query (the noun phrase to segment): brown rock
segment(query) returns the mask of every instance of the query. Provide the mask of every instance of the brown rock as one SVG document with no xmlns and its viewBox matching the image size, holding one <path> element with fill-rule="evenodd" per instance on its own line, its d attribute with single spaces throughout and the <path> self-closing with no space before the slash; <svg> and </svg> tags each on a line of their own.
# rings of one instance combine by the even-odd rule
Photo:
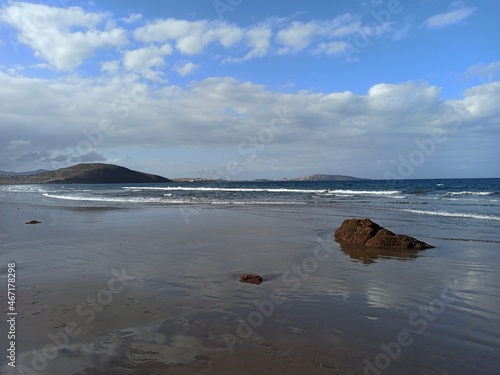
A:
<svg viewBox="0 0 500 375">
<path fill-rule="evenodd" d="M 380 226 L 369 219 L 347 219 L 342 224 L 335 232 L 335 239 L 340 242 L 349 243 L 375 248 L 398 249 L 409 249 L 422 250 L 434 247 L 412 237 L 404 235 L 398 235 Z"/>
<path fill-rule="evenodd" d="M 240 277 L 239 281 L 242 282 L 251 283 L 257 285 L 261 284 L 263 282 L 263 278 L 260 276 L 256 274 L 245 274 L 241 276 Z"/>
<path fill-rule="evenodd" d="M 35 220 L 31 220 L 31 221 L 24 223 L 27 224 L 38 224 L 42 222 Z"/>
<path fill-rule="evenodd" d="M 340 241 L 363 245 L 379 231 L 382 228 L 377 224 L 368 219 L 346 219 L 342 224 L 340 228 L 335 231 L 335 238 Z"/>
</svg>

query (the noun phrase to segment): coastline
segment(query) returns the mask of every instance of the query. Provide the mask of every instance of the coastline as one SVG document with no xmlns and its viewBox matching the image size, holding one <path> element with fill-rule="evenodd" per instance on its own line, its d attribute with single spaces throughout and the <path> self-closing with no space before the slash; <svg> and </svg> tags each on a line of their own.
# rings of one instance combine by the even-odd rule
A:
<svg viewBox="0 0 500 375">
<path fill-rule="evenodd" d="M 330 236 L 348 212 L 333 212 L 327 207 L 247 207 L 235 209 L 201 209 L 187 224 L 178 208 L 157 207 L 123 208 L 46 207 L 26 204 L 1 203 L 2 264 L 15 261 L 18 269 L 18 364 L 33 368 L 34 353 L 41 353 L 48 344 L 58 342 L 57 351 L 44 367 L 43 359 L 39 359 L 39 373 L 92 374 L 143 374 L 167 372 L 177 374 L 200 373 L 212 374 L 249 373 L 361 373 L 383 353 L 380 344 L 395 342 L 403 328 L 411 333 L 412 345 L 404 348 L 383 373 L 426 373 L 429 365 L 455 374 L 472 372 L 492 373 L 500 364 L 494 356 L 494 342 L 500 336 L 493 307 L 499 304 L 485 285 L 491 282 L 498 259 L 494 243 L 468 242 L 440 239 L 456 236 L 456 232 L 443 233 L 422 222 L 416 235 L 438 246 L 410 258 L 379 257 L 366 264 L 344 252 Z M 430 309 L 435 319 L 421 332 L 424 318 L 419 313 L 419 306 L 436 308 L 442 291 L 457 298 L 448 301 L 442 314 Z M 260 273 L 265 281 L 259 286 L 238 283 L 239 274 L 247 272 Z M 400 222 L 386 217 L 387 226 L 399 232 L 407 232 L 412 220 Z M 23 224 L 32 218 L 42 222 L 38 225 Z M 472 324 L 479 325 L 483 330 L 470 332 Z M 63 336 L 69 326 L 73 335 Z M 467 256 L 473 250 L 477 259 Z M 2 370 L 9 373 L 4 360 Z M 456 288 L 450 292 L 447 282 Z"/>
</svg>

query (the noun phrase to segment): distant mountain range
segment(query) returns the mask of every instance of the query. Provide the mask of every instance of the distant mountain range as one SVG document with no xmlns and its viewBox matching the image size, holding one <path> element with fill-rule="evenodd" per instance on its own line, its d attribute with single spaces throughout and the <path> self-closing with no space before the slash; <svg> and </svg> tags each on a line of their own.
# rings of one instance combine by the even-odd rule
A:
<svg viewBox="0 0 500 375">
<path fill-rule="evenodd" d="M 151 183 L 174 182 L 221 182 L 224 180 L 195 179 L 187 178 L 171 180 L 161 176 L 136 171 L 123 167 L 111 164 L 95 163 L 86 163 L 51 171 L 40 169 L 36 171 L 17 173 L 0 171 L 0 184 L 45 184 L 49 183 L 68 184 L 75 183 L 88 184 L 111 183 Z M 338 175 L 316 174 L 308 176 L 281 180 L 279 181 L 342 181 L 365 180 L 363 179 L 350 176 Z M 274 180 L 261 179 L 256 181 L 272 181 Z"/>
<path fill-rule="evenodd" d="M 341 181 L 362 180 L 366 180 L 366 179 L 349 176 L 339 175 L 316 174 L 315 174 L 313 175 L 290 179 L 286 179 L 289 181 Z"/>
<path fill-rule="evenodd" d="M 123 167 L 111 164 L 93 163 L 88 164 L 79 164 L 71 167 L 29 175 L 25 174 L 18 174 L 7 177 L 0 178 L 0 183 L 9 184 L 44 184 L 49 183 L 68 184 L 72 183 L 89 184 L 112 183 L 154 183 L 171 182 L 171 180 L 161 176 L 139 172 Z"/>
</svg>

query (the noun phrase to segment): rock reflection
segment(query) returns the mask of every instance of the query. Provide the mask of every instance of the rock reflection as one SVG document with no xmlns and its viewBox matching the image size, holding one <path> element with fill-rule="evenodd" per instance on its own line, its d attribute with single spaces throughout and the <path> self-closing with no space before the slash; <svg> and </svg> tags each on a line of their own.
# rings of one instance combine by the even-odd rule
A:
<svg viewBox="0 0 500 375">
<path fill-rule="evenodd" d="M 352 244 L 341 243 L 340 246 L 341 250 L 352 259 L 356 261 L 362 261 L 364 265 L 369 265 L 380 259 L 396 259 L 405 261 L 410 260 L 415 260 L 418 256 L 419 251 L 414 249 L 385 249 L 373 248 Z"/>
</svg>

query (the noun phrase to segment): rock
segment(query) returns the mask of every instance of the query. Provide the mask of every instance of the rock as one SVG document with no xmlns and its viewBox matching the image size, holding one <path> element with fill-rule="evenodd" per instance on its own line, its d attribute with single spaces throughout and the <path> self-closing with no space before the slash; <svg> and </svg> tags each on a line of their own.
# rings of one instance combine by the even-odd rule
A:
<svg viewBox="0 0 500 375">
<path fill-rule="evenodd" d="M 35 220 L 31 220 L 31 221 L 24 223 L 27 224 L 38 224 L 42 222 Z"/>
<path fill-rule="evenodd" d="M 251 283 L 257 285 L 261 284 L 263 282 L 263 278 L 260 276 L 256 274 L 245 274 L 241 276 L 240 275 L 239 281 L 242 282 Z"/>
<path fill-rule="evenodd" d="M 346 219 L 338 229 L 334 233 L 335 239 L 339 242 L 349 243 L 366 246 L 372 248 L 399 249 L 409 249 L 422 250 L 434 247 L 412 237 L 396 234 L 380 226 L 369 219 Z"/>
</svg>

